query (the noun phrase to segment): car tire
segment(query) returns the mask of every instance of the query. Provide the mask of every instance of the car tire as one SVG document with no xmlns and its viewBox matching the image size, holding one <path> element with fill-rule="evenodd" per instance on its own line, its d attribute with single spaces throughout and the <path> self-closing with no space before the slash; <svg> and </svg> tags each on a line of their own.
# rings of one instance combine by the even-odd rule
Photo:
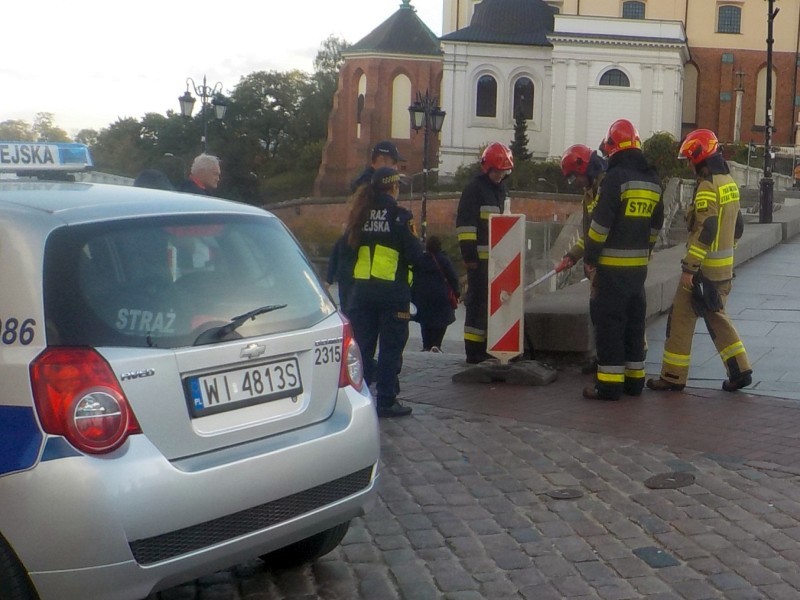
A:
<svg viewBox="0 0 800 600">
<path fill-rule="evenodd" d="M 4 600 L 39 600 L 39 597 L 35 590 L 33 585 L 24 568 L 13 550 L 4 538 L 0 535 L 0 597 Z"/>
<path fill-rule="evenodd" d="M 330 552 L 340 544 L 349 529 L 350 522 L 348 521 L 332 528 L 290 545 L 260 557 L 266 564 L 268 568 L 286 569 L 296 567 L 315 560 Z"/>
</svg>

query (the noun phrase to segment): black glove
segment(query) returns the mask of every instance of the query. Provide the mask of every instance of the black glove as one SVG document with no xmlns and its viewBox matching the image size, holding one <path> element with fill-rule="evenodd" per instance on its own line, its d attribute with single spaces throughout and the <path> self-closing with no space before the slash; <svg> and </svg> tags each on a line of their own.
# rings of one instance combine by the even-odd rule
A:
<svg viewBox="0 0 800 600">
<path fill-rule="evenodd" d="M 714 283 L 703 276 L 698 272 L 693 278 L 693 282 L 691 302 L 694 311 L 697 316 L 704 318 L 707 313 L 719 312 L 723 307 L 722 300 Z"/>
</svg>

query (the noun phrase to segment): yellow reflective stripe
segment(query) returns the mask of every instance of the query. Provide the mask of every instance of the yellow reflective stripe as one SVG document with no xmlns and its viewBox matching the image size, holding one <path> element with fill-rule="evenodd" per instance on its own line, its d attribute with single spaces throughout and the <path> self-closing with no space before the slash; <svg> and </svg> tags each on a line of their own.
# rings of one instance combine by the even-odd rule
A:
<svg viewBox="0 0 800 600">
<path fill-rule="evenodd" d="M 601 255 L 598 259 L 598 264 L 608 266 L 632 267 L 647 266 L 649 260 L 648 257 L 618 257 Z"/>
<path fill-rule="evenodd" d="M 357 260 L 353 272 L 354 279 L 367 280 L 370 278 L 371 266 L 371 255 L 369 246 L 360 246 L 358 250 Z"/>
<path fill-rule="evenodd" d="M 732 266 L 734 263 L 734 258 L 732 257 L 722 258 L 718 259 L 714 259 L 706 257 L 703 261 L 703 267 L 719 267 Z"/>
<path fill-rule="evenodd" d="M 691 244 L 687 250 L 687 254 L 696 258 L 702 261 L 707 255 L 707 250 Z"/>
<path fill-rule="evenodd" d="M 371 270 L 371 275 L 377 279 L 390 281 L 394 281 L 397 273 L 397 269 L 399 261 L 399 252 L 392 248 L 381 245 L 376 245 Z"/>
<path fill-rule="evenodd" d="M 720 352 L 720 356 L 723 361 L 724 362 L 731 358 L 736 356 L 745 352 L 743 342 L 739 341 L 731 345 L 726 348 Z"/>
<path fill-rule="evenodd" d="M 479 259 L 488 259 L 489 257 L 489 251 L 487 250 L 483 250 L 485 251 L 478 251 L 478 255 Z"/>
<path fill-rule="evenodd" d="M 664 351 L 663 356 L 663 363 L 679 367 L 689 367 L 691 359 L 690 355 L 682 355 Z"/>
<path fill-rule="evenodd" d="M 464 341 L 482 342 L 481 343 L 486 341 L 486 332 L 487 331 L 469 327 L 465 327 L 464 332 Z"/>
<path fill-rule="evenodd" d="M 457 236 L 459 241 L 477 241 L 477 232 L 464 232 L 462 233 L 458 233 Z"/>
<path fill-rule="evenodd" d="M 624 383 L 625 377 L 624 373 L 608 373 L 602 372 L 598 370 L 597 375 L 597 381 L 605 383 Z"/>
<path fill-rule="evenodd" d="M 711 202 L 716 202 L 717 198 L 716 194 L 714 192 L 706 191 L 701 191 L 696 194 L 695 199 L 695 203 L 699 200 L 705 200 Z"/>
<path fill-rule="evenodd" d="M 646 200 L 654 203 L 658 202 L 661 196 L 659 192 L 652 190 L 635 188 L 624 190 L 621 194 L 621 200 L 638 199 Z"/>
<path fill-rule="evenodd" d="M 587 234 L 590 239 L 596 242 L 600 243 L 604 243 L 608 237 L 607 234 L 603 234 L 598 232 L 591 227 L 587 233 Z"/>
<path fill-rule="evenodd" d="M 575 243 L 575 246 L 580 249 L 584 249 L 585 248 L 585 244 L 584 243 L 583 238 L 579 238 Z"/>
<path fill-rule="evenodd" d="M 633 140 L 635 141 L 623 141 L 618 144 L 618 146 L 620 150 L 627 149 L 632 147 L 639 148 L 641 147 L 641 142 L 637 140 Z"/>
<path fill-rule="evenodd" d="M 644 378 L 646 374 L 645 369 L 625 369 L 625 377 L 630 378 Z"/>
</svg>

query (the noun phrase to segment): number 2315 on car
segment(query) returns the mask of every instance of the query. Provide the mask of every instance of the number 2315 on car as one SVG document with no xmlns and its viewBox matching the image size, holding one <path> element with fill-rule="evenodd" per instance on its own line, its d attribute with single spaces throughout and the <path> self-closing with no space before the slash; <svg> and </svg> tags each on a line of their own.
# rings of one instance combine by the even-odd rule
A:
<svg viewBox="0 0 800 600">
<path fill-rule="evenodd" d="M 186 385 L 193 416 L 197 417 L 296 395 L 303 392 L 297 359 L 292 358 L 285 360 L 201 376 L 187 378 Z"/>
</svg>

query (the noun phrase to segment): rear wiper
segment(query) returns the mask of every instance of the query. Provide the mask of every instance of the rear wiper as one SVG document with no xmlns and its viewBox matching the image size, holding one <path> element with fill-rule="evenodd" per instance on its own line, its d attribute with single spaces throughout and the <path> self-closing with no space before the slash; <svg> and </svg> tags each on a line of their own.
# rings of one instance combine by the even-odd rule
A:
<svg viewBox="0 0 800 600">
<path fill-rule="evenodd" d="M 223 339 L 243 325 L 247 321 L 260 315 L 284 308 L 289 305 L 285 304 L 277 304 L 275 305 L 268 305 L 257 308 L 235 317 L 230 320 L 227 324 L 207 330 L 201 333 L 195 341 L 193 345 L 200 345 L 214 342 Z"/>
<path fill-rule="evenodd" d="M 257 316 L 271 312 L 280 309 L 285 308 L 288 304 L 278 304 L 274 305 L 268 305 L 257 308 L 235 317 L 227 324 L 221 327 L 217 331 L 217 337 L 221 339 L 239 328 L 248 320 L 253 319 Z"/>
</svg>

